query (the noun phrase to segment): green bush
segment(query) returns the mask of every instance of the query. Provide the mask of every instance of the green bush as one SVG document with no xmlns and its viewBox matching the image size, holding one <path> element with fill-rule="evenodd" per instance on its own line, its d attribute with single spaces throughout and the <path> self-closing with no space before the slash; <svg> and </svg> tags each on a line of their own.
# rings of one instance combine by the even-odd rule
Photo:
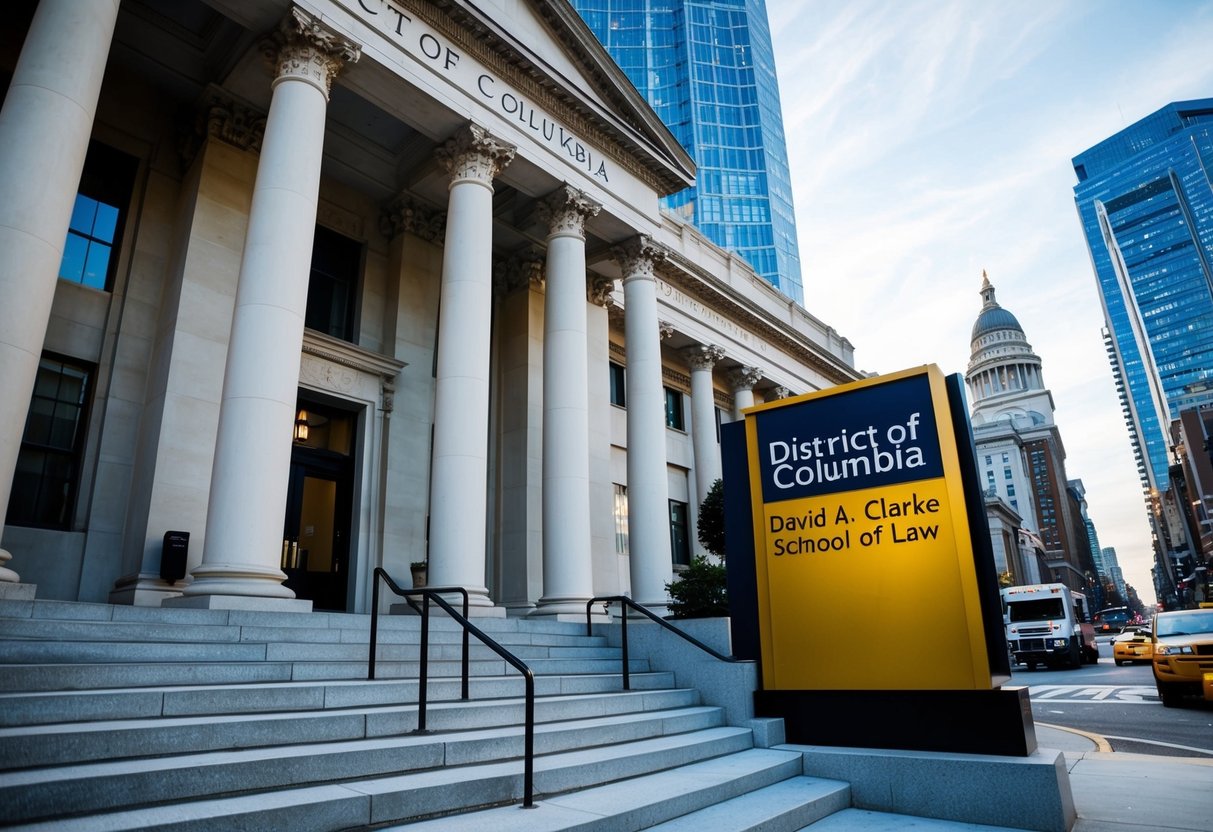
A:
<svg viewBox="0 0 1213 832">
<path fill-rule="evenodd" d="M 700 506 L 697 535 L 699 543 L 710 553 L 724 561 L 726 552 L 725 539 L 723 482 L 718 478 L 712 485 Z"/>
<path fill-rule="evenodd" d="M 678 619 L 718 617 L 729 615 L 726 584 L 726 570 L 724 565 L 713 563 L 702 557 L 695 557 L 679 579 L 665 585 L 671 599 L 669 609 L 673 618 Z"/>
</svg>

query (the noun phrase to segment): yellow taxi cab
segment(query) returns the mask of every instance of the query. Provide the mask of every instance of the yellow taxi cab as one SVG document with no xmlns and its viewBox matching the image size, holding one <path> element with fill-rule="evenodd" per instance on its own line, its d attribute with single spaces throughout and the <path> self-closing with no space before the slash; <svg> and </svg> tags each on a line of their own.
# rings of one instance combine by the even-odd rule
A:
<svg viewBox="0 0 1213 832">
<path fill-rule="evenodd" d="M 1112 644 L 1114 661 L 1117 666 L 1135 662 L 1151 662 L 1153 653 L 1153 645 L 1149 628 L 1143 625 L 1128 625 L 1113 639 Z"/>
<path fill-rule="evenodd" d="M 1213 609 L 1202 609 L 1161 612 L 1155 614 L 1152 629 L 1152 667 L 1157 689 L 1164 707 L 1176 707 L 1184 695 L 1213 697 Z"/>
</svg>

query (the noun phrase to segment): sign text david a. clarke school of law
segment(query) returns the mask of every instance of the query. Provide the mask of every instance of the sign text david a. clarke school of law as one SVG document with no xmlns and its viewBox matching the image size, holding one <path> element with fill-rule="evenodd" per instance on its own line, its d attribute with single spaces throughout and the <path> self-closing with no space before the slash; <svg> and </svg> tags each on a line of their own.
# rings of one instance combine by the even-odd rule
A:
<svg viewBox="0 0 1213 832">
<path fill-rule="evenodd" d="M 990 682 L 971 541 L 944 376 L 932 365 L 752 408 L 745 416 L 750 465 L 764 687 L 770 689 L 834 690 L 863 689 L 985 689 Z"/>
</svg>

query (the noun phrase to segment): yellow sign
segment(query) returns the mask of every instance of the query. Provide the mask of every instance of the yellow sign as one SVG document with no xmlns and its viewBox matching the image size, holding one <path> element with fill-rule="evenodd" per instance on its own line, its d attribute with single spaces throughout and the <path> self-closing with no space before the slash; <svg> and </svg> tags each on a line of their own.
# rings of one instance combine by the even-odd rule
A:
<svg viewBox="0 0 1213 832">
<path fill-rule="evenodd" d="M 746 411 L 746 432 L 751 473 L 763 682 L 768 690 L 949 689 L 988 689 L 992 686 L 957 450 L 943 374 L 932 365 L 756 407 Z"/>
</svg>

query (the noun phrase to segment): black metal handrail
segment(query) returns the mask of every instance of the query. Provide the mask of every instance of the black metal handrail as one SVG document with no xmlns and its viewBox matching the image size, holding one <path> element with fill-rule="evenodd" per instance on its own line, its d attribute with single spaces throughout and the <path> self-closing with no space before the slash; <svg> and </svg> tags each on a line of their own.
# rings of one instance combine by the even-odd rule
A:
<svg viewBox="0 0 1213 832">
<path fill-rule="evenodd" d="M 707 653 L 719 660 L 731 663 L 739 663 L 746 660 L 724 655 L 666 621 L 647 608 L 626 596 L 617 595 L 615 596 L 602 596 L 591 598 L 586 604 L 586 627 L 587 635 L 592 635 L 591 606 L 596 603 L 603 603 L 608 609 L 611 602 L 618 602 L 626 608 L 633 609 Z M 630 676 L 628 638 L 628 617 L 626 609 L 621 617 L 621 640 L 623 689 L 630 690 Z"/>
<path fill-rule="evenodd" d="M 469 600 L 467 590 L 462 587 L 430 587 L 401 589 L 384 569 L 376 567 L 373 572 L 376 579 L 382 578 L 392 591 L 408 600 L 411 606 L 417 607 L 409 597 L 421 595 L 421 633 L 417 733 L 426 733 L 426 713 L 428 678 L 429 601 L 433 600 L 454 620 L 460 624 L 463 633 L 462 656 L 462 700 L 469 700 L 469 633 L 476 636 L 482 643 L 523 674 L 525 683 L 524 792 L 523 808 L 533 808 L 534 732 L 534 673 L 527 665 L 474 625 L 467 619 Z M 379 600 L 379 580 L 373 582 L 368 680 L 374 680 L 377 640 L 377 624 Z M 461 593 L 463 604 L 462 616 L 445 600 L 441 594 Z"/>
</svg>

